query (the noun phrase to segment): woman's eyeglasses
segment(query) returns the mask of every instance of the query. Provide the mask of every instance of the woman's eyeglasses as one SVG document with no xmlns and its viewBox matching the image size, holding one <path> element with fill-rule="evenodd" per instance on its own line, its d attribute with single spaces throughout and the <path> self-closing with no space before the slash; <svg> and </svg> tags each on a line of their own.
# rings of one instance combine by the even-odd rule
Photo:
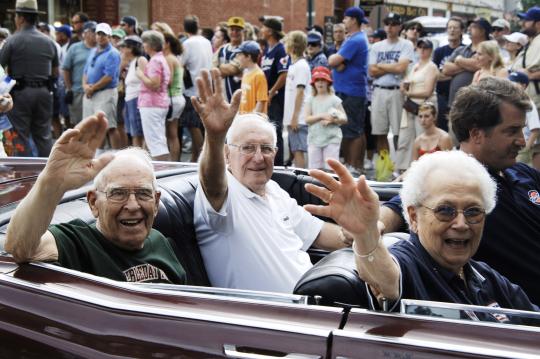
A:
<svg viewBox="0 0 540 359">
<path fill-rule="evenodd" d="M 481 222 L 485 217 L 485 209 L 481 207 L 477 206 L 473 206 L 462 210 L 458 210 L 453 206 L 445 204 L 439 205 L 434 208 L 429 207 L 425 205 L 421 204 L 421 206 L 430 210 L 434 213 L 435 217 L 442 222 L 450 222 L 457 217 L 458 213 L 463 213 L 465 220 L 468 224 L 476 224 Z"/>
</svg>

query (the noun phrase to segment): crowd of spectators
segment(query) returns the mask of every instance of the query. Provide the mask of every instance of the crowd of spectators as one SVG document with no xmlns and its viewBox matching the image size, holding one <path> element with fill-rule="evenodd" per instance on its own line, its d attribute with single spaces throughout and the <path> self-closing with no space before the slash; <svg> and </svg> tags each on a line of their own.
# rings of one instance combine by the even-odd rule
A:
<svg viewBox="0 0 540 359">
<path fill-rule="evenodd" d="M 536 46 L 538 33 L 533 25 L 511 34 L 508 20 L 498 19 L 491 23 L 482 17 L 468 23 L 457 17 L 449 18 L 447 26 L 447 43 L 433 42 L 420 22 L 405 21 L 397 13 L 389 13 L 383 20 L 384 28 L 372 29 L 361 8 L 353 7 L 346 10 L 343 22 L 333 25 L 333 43 L 327 45 L 321 28 L 317 26 L 301 31 L 283 32 L 283 23 L 275 17 L 262 18 L 259 26 L 250 24 L 238 15 L 217 24 L 214 29 L 201 29 L 197 15 L 187 15 L 183 22 L 184 32 L 176 35 L 167 23 L 157 21 L 145 32 L 135 17 L 125 15 L 117 25 L 95 22 L 82 12 L 72 15 L 71 23 L 54 27 L 39 20 L 39 12 L 24 8 L 18 12 L 17 31 L 12 35 L 5 29 L 0 30 L 0 64 L 18 84 L 12 92 L 13 110 L 2 114 L 1 129 L 6 156 L 47 156 L 53 139 L 97 110 L 104 111 L 109 121 L 107 138 L 100 150 L 116 150 L 132 145 L 148 149 L 154 159 L 179 161 L 183 152 L 190 153 L 190 161 L 198 161 L 204 137 L 204 129 L 189 100 L 190 96 L 198 96 L 195 80 L 202 69 L 219 68 L 227 100 L 238 90 L 243 92 L 241 111 L 265 113 L 278 130 L 278 151 L 274 164 L 322 168 L 327 157 L 339 157 L 352 173 L 374 175 L 373 166 L 388 152 L 392 153 L 394 173 L 384 180 L 399 179 L 418 155 L 415 145 L 424 131 L 418 111 L 422 104 L 434 104 L 436 127 L 449 133 L 455 147 L 458 143 L 447 119 L 448 112 L 458 90 L 485 77 L 493 76 L 505 78 L 516 71 L 530 79 L 527 90 L 534 103 L 538 104 L 537 77 L 538 56 L 528 48 Z M 315 85 L 312 81 L 316 68 L 328 68 L 324 82 L 330 84 L 329 93 L 338 97 L 333 106 L 325 106 L 324 120 L 305 120 Z M 527 155 L 519 158 L 540 169 L 540 148 L 535 135 L 525 148 Z M 535 109 L 529 115 L 526 134 L 539 131 Z M 341 128 L 340 136 L 335 137 L 330 147 L 320 136 L 334 137 L 337 126 Z M 309 153 L 323 153 L 332 147 L 331 155 L 311 160 Z M 537 13 L 534 7 L 530 15 L 536 24 Z M 41 32 L 48 37 L 36 37 Z M 23 42 L 33 46 L 22 47 Z"/>
</svg>

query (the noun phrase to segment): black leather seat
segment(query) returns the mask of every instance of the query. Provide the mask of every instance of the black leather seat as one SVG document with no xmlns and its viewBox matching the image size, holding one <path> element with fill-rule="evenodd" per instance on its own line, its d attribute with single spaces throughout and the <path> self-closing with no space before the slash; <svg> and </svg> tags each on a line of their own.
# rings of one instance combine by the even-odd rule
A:
<svg viewBox="0 0 540 359">
<path fill-rule="evenodd" d="M 353 253 L 351 248 L 345 248 L 331 253 L 317 263 L 301 277 L 294 290 L 295 294 L 305 295 L 309 296 L 311 304 L 318 304 L 330 306 L 357 306 L 363 308 L 368 308 L 368 298 L 365 284 L 358 276 Z M 386 233 L 383 238 L 385 245 L 389 246 L 400 240 L 407 239 L 409 235 L 405 233 Z"/>
<path fill-rule="evenodd" d="M 175 250 L 175 254 L 183 265 L 187 275 L 187 284 L 201 286 L 211 286 L 209 281 L 195 235 L 193 208 L 195 194 L 198 182 L 197 173 L 193 173 L 182 176 L 176 176 L 159 180 L 159 185 L 161 192 L 160 206 L 153 227 L 170 239 Z"/>
</svg>

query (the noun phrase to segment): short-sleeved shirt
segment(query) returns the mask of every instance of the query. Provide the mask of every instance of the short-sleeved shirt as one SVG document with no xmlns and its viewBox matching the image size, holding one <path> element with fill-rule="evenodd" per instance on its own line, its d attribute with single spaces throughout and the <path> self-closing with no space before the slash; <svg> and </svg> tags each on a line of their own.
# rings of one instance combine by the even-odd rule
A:
<svg viewBox="0 0 540 359">
<path fill-rule="evenodd" d="M 141 84 L 138 100 L 138 107 L 168 108 L 170 104 L 170 99 L 168 93 L 168 87 L 171 77 L 170 69 L 166 60 L 162 52 L 158 52 L 153 56 L 145 67 L 144 72 L 145 75 L 150 78 L 154 78 L 158 77 L 160 80 L 160 86 L 157 90 L 148 88 L 142 81 Z"/>
<path fill-rule="evenodd" d="M 523 290 L 517 285 L 512 283 L 485 263 L 470 260 L 464 267 L 466 282 L 453 272 L 441 266 L 433 259 L 422 245 L 416 233 L 411 233 L 410 239 L 399 242 L 390 247 L 389 251 L 400 268 L 400 294 L 399 299 L 412 299 L 494 307 L 534 311 L 540 311 L 538 307 L 531 302 Z M 498 322 L 509 322 L 522 323 L 518 317 L 513 320 L 504 315 L 494 316 L 490 314 L 476 313 L 463 313 L 463 319 L 479 320 Z M 393 310 L 399 310 L 398 301 L 393 304 Z M 370 305 L 374 305 L 374 298 L 370 298 Z"/>
<path fill-rule="evenodd" d="M 68 50 L 61 69 L 70 71 L 72 87 L 72 91 L 76 93 L 83 93 L 84 91 L 82 85 L 82 79 L 86 62 L 89 57 L 92 48 L 87 48 L 84 42 L 79 42 L 68 48 Z"/>
<path fill-rule="evenodd" d="M 434 50 L 433 57 L 433 62 L 438 66 L 439 71 L 442 71 L 443 66 L 450 57 L 456 48 L 453 48 L 449 45 L 445 45 Z M 450 89 L 450 79 L 445 81 L 438 81 L 436 86 L 437 96 L 442 95 L 440 96 L 448 97 Z M 462 44 L 459 45 L 462 46 Z"/>
<path fill-rule="evenodd" d="M 31 81 L 39 81 L 48 80 L 52 75 L 52 69 L 59 66 L 57 49 L 52 39 L 39 32 L 34 26 L 26 26 L 8 38 L 0 51 L 0 65 L 8 69 L 9 75 L 16 80 L 23 79 Z"/>
<path fill-rule="evenodd" d="M 320 52 L 316 54 L 312 57 L 308 59 L 309 67 L 310 65 L 310 69 L 312 72 L 314 68 L 321 66 L 329 68 L 328 67 L 328 61 L 327 57 L 323 51 L 321 50 Z"/>
<path fill-rule="evenodd" d="M 217 62 L 218 66 L 222 64 L 228 64 L 230 63 L 237 64 L 234 58 L 237 54 L 233 52 L 237 47 L 229 43 L 223 46 L 218 50 L 217 57 Z M 226 94 L 229 101 L 231 100 L 232 96 L 236 90 L 240 89 L 243 79 L 239 76 L 226 76 L 224 80 Z"/>
<path fill-rule="evenodd" d="M 283 292 L 291 294 L 299 278 L 312 266 L 309 256 L 306 252 L 318 235 L 324 222 L 311 215 L 273 181 L 267 182 L 264 197 L 252 192 L 227 171 L 228 190 L 226 199 L 220 211 L 215 211 L 208 201 L 200 184 L 197 188 L 194 205 L 196 235 L 208 275 L 212 286 L 231 288 Z"/>
<path fill-rule="evenodd" d="M 533 303 L 540 303 L 540 289 L 538 285 L 540 278 L 540 267 L 538 263 L 538 253 L 540 253 L 540 185 L 540 172 L 522 163 L 517 163 L 503 171 L 504 177 L 497 174 L 490 173 L 497 183 L 497 201 L 495 209 L 486 217 L 482 238 L 479 248 L 474 258 L 485 262 L 515 283 L 521 286 L 529 296 Z M 402 216 L 401 199 L 397 196 L 383 204 Z"/>
<path fill-rule="evenodd" d="M 189 71 L 193 86 L 184 89 L 184 95 L 188 97 L 194 96 L 198 96 L 198 91 L 195 85 L 196 79 L 199 75 L 201 70 L 204 69 L 210 70 L 212 67 L 212 59 L 213 57 L 212 46 L 209 40 L 199 35 L 190 36 L 190 37 L 183 42 L 184 51 L 182 59 L 185 70 Z"/>
<path fill-rule="evenodd" d="M 320 121 L 308 126 L 308 134 L 307 141 L 310 146 L 324 147 L 331 143 L 336 144 L 340 144 L 343 137 L 341 127 L 335 124 L 331 124 L 324 126 Z M 332 94 L 327 96 L 314 96 L 309 99 L 308 104 L 311 108 L 312 115 L 327 114 L 333 109 L 335 109 L 343 102 L 337 95 Z"/>
<path fill-rule="evenodd" d="M 185 284 L 186 280 L 185 271 L 175 255 L 170 243 L 161 233 L 152 229 L 145 241 L 142 249 L 131 251 L 118 247 L 104 237 L 102 233 L 97 229 L 95 224 L 90 224 L 78 219 L 69 222 L 50 226 L 49 230 L 54 236 L 58 250 L 58 261 L 61 266 L 72 269 L 119 281 L 136 282 L 157 282 L 181 284 Z"/>
<path fill-rule="evenodd" d="M 526 141 L 529 139 L 532 130 L 540 129 L 540 119 L 538 110 L 534 102 L 534 101 L 531 100 L 530 104 L 531 104 L 532 109 L 526 113 L 526 125 L 523 129 L 524 136 Z"/>
<path fill-rule="evenodd" d="M 369 53 L 369 65 L 382 64 L 393 64 L 398 62 L 404 58 L 410 62 L 414 61 L 414 47 L 411 41 L 405 39 L 399 38 L 398 41 L 392 43 L 387 39 L 373 44 Z M 387 73 L 373 80 L 374 85 L 387 87 L 394 86 L 399 86 L 405 74 L 406 73 L 398 74 Z"/>
<path fill-rule="evenodd" d="M 338 52 L 345 60 L 345 69 L 342 71 L 332 70 L 334 85 L 335 92 L 343 93 L 349 96 L 366 97 L 367 87 L 368 63 L 368 52 L 369 54 L 368 43 L 364 32 L 357 32 L 350 37 L 343 43 Z"/>
<path fill-rule="evenodd" d="M 88 58 L 84 69 L 84 73 L 87 77 L 87 84 L 95 84 L 102 78 L 106 76 L 111 77 L 112 81 L 107 84 L 103 89 L 113 89 L 118 86 L 120 71 L 120 64 L 121 60 L 119 52 L 109 43 L 106 48 L 102 49 L 98 47 L 92 49 Z"/>
<path fill-rule="evenodd" d="M 471 83 L 475 73 L 465 70 L 453 76 L 450 83 L 449 94 L 449 106 L 452 104 L 456 94 L 459 89 L 463 87 L 467 86 Z M 458 47 L 447 60 L 449 62 L 454 62 L 457 57 L 461 56 L 465 58 L 471 58 L 476 52 L 472 48 L 472 44 Z"/>
<path fill-rule="evenodd" d="M 278 79 L 280 74 L 288 71 L 289 63 L 289 58 L 282 43 L 277 43 L 273 48 L 266 48 L 261 61 L 261 67 L 267 79 L 268 88 L 271 89 Z M 272 101 L 278 100 L 277 101 L 282 104 L 284 103 L 284 88 L 283 86 L 273 98 Z"/>
<path fill-rule="evenodd" d="M 515 61 L 513 70 L 531 69 L 532 67 L 536 67 L 540 66 L 540 34 L 531 40 L 528 46 L 524 50 L 519 53 Z M 526 91 L 529 96 L 535 103 L 540 108 L 540 92 L 539 90 L 537 93 L 537 85 L 540 90 L 540 80 L 530 81 Z M 523 65 L 525 62 L 525 66 Z"/>
<path fill-rule="evenodd" d="M 304 99 L 298 115 L 298 125 L 305 125 L 305 105 L 310 96 L 311 90 L 310 84 L 311 80 L 311 72 L 306 59 L 302 58 L 289 66 L 285 87 L 285 98 L 283 124 L 285 126 L 290 125 L 293 115 L 296 98 L 297 90 L 300 86 L 304 88 Z"/>
<path fill-rule="evenodd" d="M 258 101 L 267 101 L 262 111 L 263 113 L 267 113 L 268 103 L 268 88 L 266 78 L 262 70 L 258 66 L 256 68 L 250 71 L 245 71 L 242 78 L 242 96 L 239 111 L 246 112 L 252 112 L 254 111 Z"/>
</svg>

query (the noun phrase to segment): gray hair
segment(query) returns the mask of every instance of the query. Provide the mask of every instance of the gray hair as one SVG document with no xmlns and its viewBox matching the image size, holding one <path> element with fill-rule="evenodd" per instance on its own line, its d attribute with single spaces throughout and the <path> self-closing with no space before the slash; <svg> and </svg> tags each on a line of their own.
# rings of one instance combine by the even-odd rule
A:
<svg viewBox="0 0 540 359">
<path fill-rule="evenodd" d="M 277 143 L 277 138 L 275 125 L 269 121 L 267 117 L 263 114 L 252 112 L 253 113 L 240 114 L 235 117 L 227 133 L 226 138 L 228 144 L 233 143 L 233 139 L 237 136 L 240 129 L 244 123 L 250 122 L 253 127 L 259 127 L 271 134 L 273 143 L 275 146 Z"/>
<path fill-rule="evenodd" d="M 152 160 L 150 154 L 145 150 L 138 147 L 129 147 L 115 153 L 113 160 L 98 173 L 94 179 L 93 183 L 94 189 L 102 188 L 106 183 L 106 177 L 110 171 L 111 164 L 116 161 L 131 161 L 135 160 L 141 162 L 146 165 L 152 174 L 153 179 L 152 186 L 154 190 L 157 188 L 157 182 L 153 167 Z"/>
<path fill-rule="evenodd" d="M 445 177 L 466 176 L 473 178 L 478 182 L 480 189 L 484 207 L 487 213 L 491 212 L 495 206 L 496 202 L 496 183 L 490 176 L 485 167 L 475 159 L 462 151 L 455 150 L 453 151 L 441 151 L 422 156 L 419 160 L 413 163 L 407 173 L 400 192 L 402 202 L 403 214 L 408 224 L 410 225 L 410 219 L 408 215 L 407 208 L 411 206 L 416 207 L 420 206 L 431 193 L 426 193 L 424 184 L 434 171 L 441 170 L 445 171 Z"/>
<path fill-rule="evenodd" d="M 141 38 L 143 42 L 143 43 L 147 43 L 154 51 L 162 51 L 165 41 L 163 34 L 155 30 L 147 30 L 142 33 Z"/>
</svg>

